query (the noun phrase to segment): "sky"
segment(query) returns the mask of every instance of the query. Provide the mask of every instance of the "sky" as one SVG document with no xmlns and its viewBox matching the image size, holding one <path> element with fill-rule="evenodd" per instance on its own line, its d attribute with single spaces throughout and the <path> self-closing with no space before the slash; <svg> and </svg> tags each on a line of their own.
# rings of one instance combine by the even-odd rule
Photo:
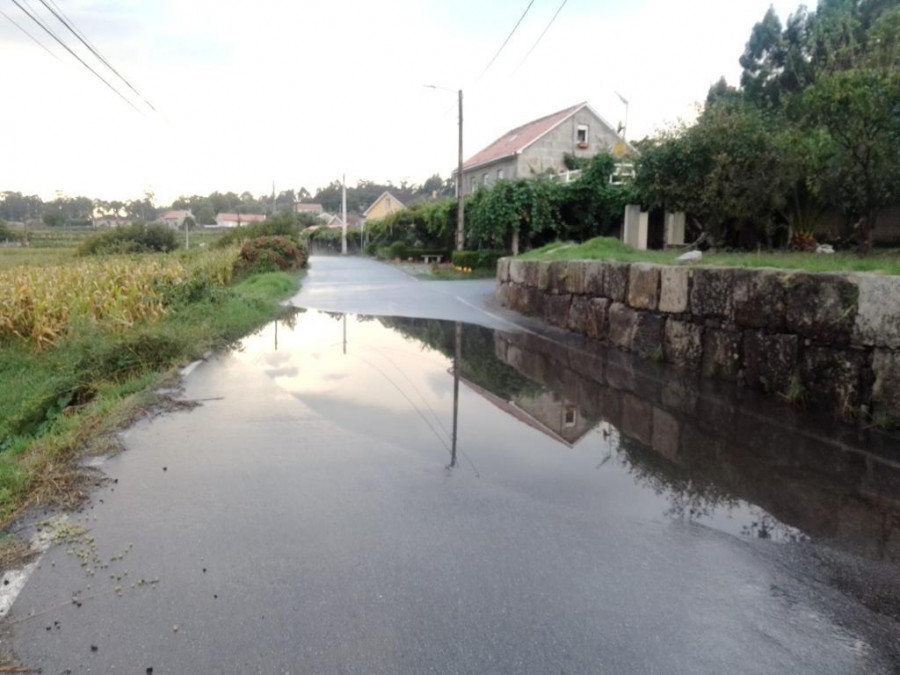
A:
<svg viewBox="0 0 900 675">
<path fill-rule="evenodd" d="M 304 187 L 312 192 L 345 174 L 348 185 L 364 180 L 420 183 L 435 172 L 448 177 L 457 157 L 456 89 L 464 90 L 464 155 L 469 157 L 511 128 L 585 100 L 614 126 L 626 117 L 618 92 L 629 101 L 627 137 L 635 141 L 682 119 L 691 120 L 710 85 L 723 75 L 735 85 L 741 72 L 738 60 L 752 28 L 772 3 L 783 20 L 798 6 L 794 2 L 755 0 L 568 0 L 539 43 L 561 0 L 536 0 L 500 55 L 485 73 L 485 68 L 528 5 L 528 0 L 143 0 L 54 0 L 61 10 L 158 112 L 151 111 L 126 85 L 89 54 L 38 0 L 18 0 L 37 14 L 77 53 L 136 105 L 136 112 L 35 25 L 11 0 L 0 0 L 0 9 L 50 49 L 54 59 L 0 14 L 0 191 L 15 190 L 49 199 L 58 193 L 108 199 L 133 199 L 151 190 L 160 206 L 180 195 L 247 190 L 257 195 Z M 449 90 L 425 88 L 430 83 Z"/>
</svg>

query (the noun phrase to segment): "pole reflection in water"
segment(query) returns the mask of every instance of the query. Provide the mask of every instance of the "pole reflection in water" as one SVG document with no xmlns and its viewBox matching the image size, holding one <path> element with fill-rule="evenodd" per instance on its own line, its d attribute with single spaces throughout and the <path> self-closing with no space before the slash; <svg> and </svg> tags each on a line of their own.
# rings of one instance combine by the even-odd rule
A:
<svg viewBox="0 0 900 675">
<path fill-rule="evenodd" d="M 460 372 L 462 323 L 456 322 L 454 336 L 454 353 L 453 368 L 454 382 L 453 393 L 454 393 L 453 404 L 452 442 L 450 467 L 457 467 L 457 459 L 458 415 Z"/>
</svg>

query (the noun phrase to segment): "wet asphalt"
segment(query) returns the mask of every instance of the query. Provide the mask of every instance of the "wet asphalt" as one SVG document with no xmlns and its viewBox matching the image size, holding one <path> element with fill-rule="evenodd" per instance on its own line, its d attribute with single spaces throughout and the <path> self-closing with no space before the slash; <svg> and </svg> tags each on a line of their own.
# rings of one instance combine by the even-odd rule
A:
<svg viewBox="0 0 900 675">
<path fill-rule="evenodd" d="M 616 430 L 602 424 L 569 439 L 520 414 L 496 394 L 464 382 L 460 395 L 460 463 L 448 468 L 452 360 L 380 321 L 323 312 L 450 319 L 511 331 L 512 316 L 490 304 L 492 282 L 421 282 L 381 263 L 357 259 L 315 258 L 301 291 L 291 303 L 309 310 L 246 339 L 241 350 L 205 361 L 186 377 L 180 398 L 200 405 L 143 420 L 124 433 L 126 451 L 101 462 L 109 480 L 70 521 L 69 539 L 47 550 L 4 623 L 2 638 L 24 665 L 49 673 L 900 673 L 900 624 L 818 571 L 812 544 L 746 537 L 728 523 L 755 513 L 753 504 L 733 504 L 705 518 L 671 518 L 658 486 L 640 485 L 626 463 L 608 462 Z M 868 579 L 875 563 L 846 553 L 849 576 Z"/>
</svg>

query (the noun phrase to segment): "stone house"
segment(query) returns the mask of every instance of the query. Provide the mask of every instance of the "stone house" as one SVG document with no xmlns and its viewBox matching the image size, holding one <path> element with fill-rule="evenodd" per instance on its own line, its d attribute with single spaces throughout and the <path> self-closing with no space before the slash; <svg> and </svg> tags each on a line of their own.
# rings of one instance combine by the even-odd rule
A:
<svg viewBox="0 0 900 675">
<path fill-rule="evenodd" d="M 514 128 L 468 159 L 463 166 L 463 189 L 466 194 L 473 192 L 480 185 L 489 185 L 498 180 L 534 177 L 540 175 L 563 173 L 566 169 L 565 156 L 571 155 L 577 158 L 589 158 L 607 150 L 620 157 L 633 149 L 612 126 L 586 103 L 586 101 Z"/>
</svg>

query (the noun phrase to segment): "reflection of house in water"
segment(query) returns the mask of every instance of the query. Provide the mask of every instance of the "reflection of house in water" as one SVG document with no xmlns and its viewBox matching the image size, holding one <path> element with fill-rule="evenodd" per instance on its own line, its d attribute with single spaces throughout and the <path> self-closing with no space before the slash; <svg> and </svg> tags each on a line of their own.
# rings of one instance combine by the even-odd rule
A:
<svg viewBox="0 0 900 675">
<path fill-rule="evenodd" d="M 465 374 L 461 373 L 460 380 L 470 389 L 484 398 L 510 416 L 548 436 L 559 443 L 572 447 L 596 425 L 597 421 L 587 416 L 580 407 L 563 399 L 554 392 L 544 389 L 531 393 L 514 394 L 511 400 L 507 400 L 490 392 L 466 378 Z"/>
</svg>

